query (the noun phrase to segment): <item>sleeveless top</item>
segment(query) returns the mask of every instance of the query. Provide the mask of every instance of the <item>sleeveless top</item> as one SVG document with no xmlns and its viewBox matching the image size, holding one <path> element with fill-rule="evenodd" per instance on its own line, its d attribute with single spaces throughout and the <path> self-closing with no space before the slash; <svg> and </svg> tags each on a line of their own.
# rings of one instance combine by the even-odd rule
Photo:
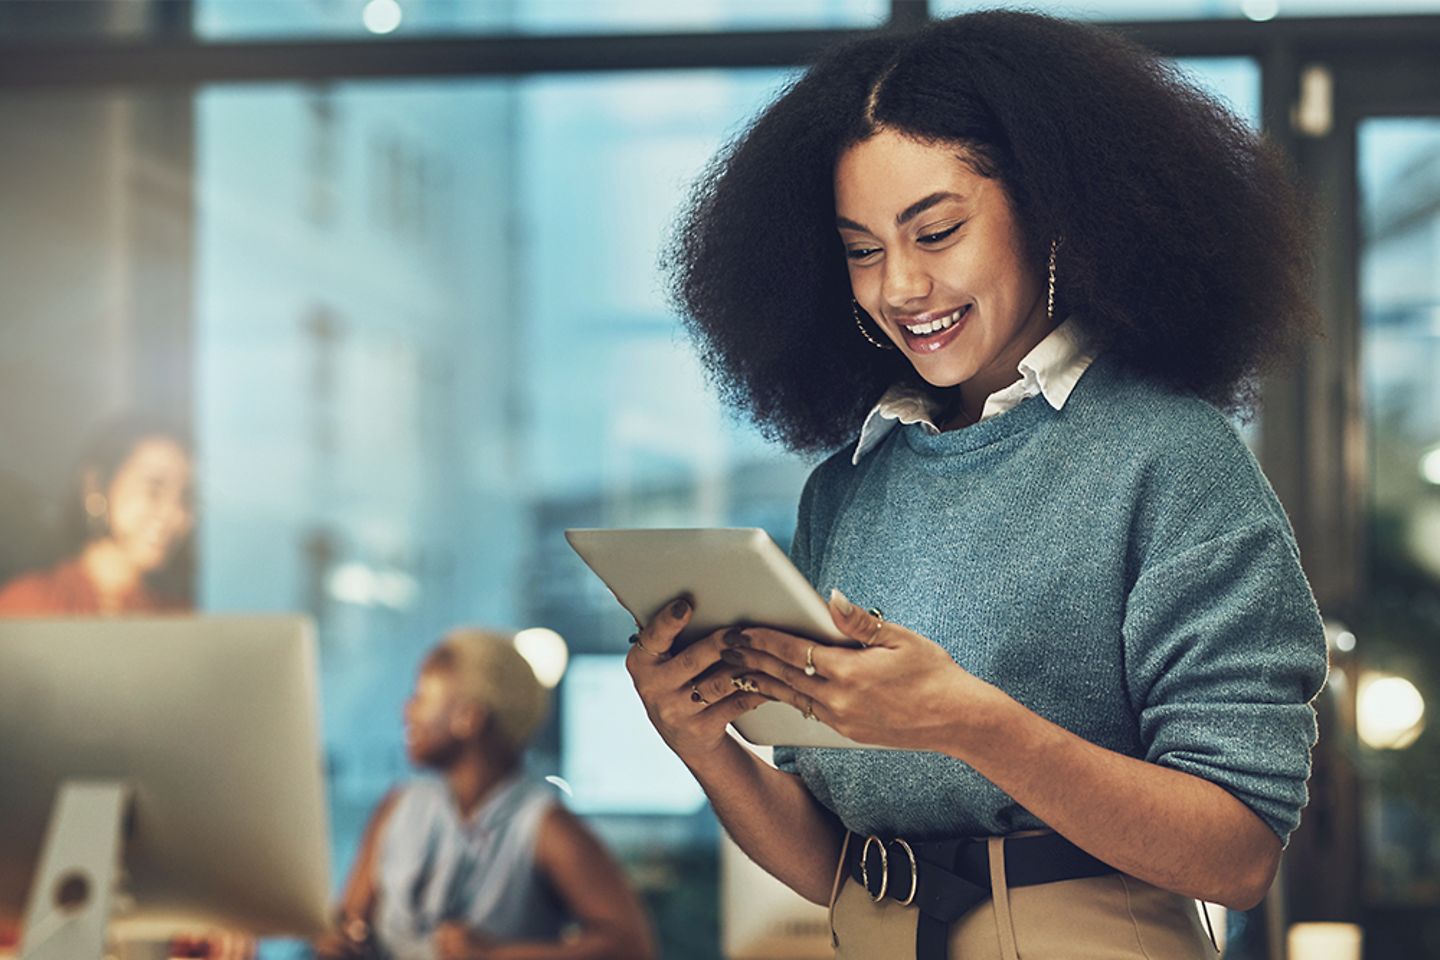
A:
<svg viewBox="0 0 1440 960">
<path fill-rule="evenodd" d="M 497 940 L 557 940 L 567 919 L 561 904 L 534 866 L 539 827 L 557 800 L 548 786 L 518 775 L 498 785 L 468 820 L 461 817 L 446 782 L 434 777 L 419 778 L 403 787 L 385 824 L 377 867 L 378 896 L 372 927 L 382 956 L 396 960 L 427 960 L 435 955 L 431 935 L 442 922 L 457 921 Z"/>
</svg>

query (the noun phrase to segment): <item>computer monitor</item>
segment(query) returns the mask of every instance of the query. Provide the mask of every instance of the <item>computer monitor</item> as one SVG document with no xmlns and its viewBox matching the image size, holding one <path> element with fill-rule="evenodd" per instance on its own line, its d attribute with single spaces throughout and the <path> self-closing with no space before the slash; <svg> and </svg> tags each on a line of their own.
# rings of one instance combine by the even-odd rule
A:
<svg viewBox="0 0 1440 960">
<path fill-rule="evenodd" d="M 120 848 L 123 882 L 110 906 L 111 929 L 123 936 L 151 936 L 220 926 L 265 935 L 312 936 L 325 928 L 330 881 L 327 822 L 316 694 L 317 668 L 313 629 L 305 618 L 290 616 L 0 621 L 0 919 L 22 919 L 62 784 L 80 784 L 79 799 L 94 785 L 122 783 L 129 802 Z M 72 828 L 72 847 L 92 843 Z"/>
</svg>

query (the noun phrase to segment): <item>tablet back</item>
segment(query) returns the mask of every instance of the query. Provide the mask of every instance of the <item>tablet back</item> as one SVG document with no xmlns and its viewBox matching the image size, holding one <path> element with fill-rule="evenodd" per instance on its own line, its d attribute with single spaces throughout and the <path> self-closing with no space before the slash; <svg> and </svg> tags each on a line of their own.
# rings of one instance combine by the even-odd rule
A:
<svg viewBox="0 0 1440 960">
<path fill-rule="evenodd" d="M 819 642 L 853 645 L 833 624 L 826 603 L 765 532 L 757 528 L 726 529 L 567 529 L 565 538 L 639 624 L 649 621 L 664 605 L 683 593 L 693 599 L 695 614 L 677 645 L 687 644 L 728 625 L 764 625 L 813 638 Z M 790 705 L 772 702 L 763 705 L 734 723 L 736 730 L 753 743 L 771 745 L 863 747 L 816 721 L 806 719 Z"/>
</svg>

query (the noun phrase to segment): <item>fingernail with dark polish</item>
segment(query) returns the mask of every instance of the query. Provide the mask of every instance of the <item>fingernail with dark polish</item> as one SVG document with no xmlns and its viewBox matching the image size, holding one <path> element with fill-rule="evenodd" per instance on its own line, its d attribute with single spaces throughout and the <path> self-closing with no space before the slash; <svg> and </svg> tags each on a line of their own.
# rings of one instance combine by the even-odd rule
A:
<svg viewBox="0 0 1440 960">
<path fill-rule="evenodd" d="M 685 598 L 681 598 L 674 601 L 670 608 L 671 616 L 676 619 L 680 619 L 687 615 L 690 609 L 690 604 Z"/>
<path fill-rule="evenodd" d="M 744 657 L 739 651 L 727 649 L 721 652 L 721 659 L 727 663 L 734 665 L 744 665 Z"/>
<path fill-rule="evenodd" d="M 749 639 L 740 629 L 732 629 L 727 631 L 723 638 L 724 643 L 728 646 L 748 646 Z"/>
</svg>

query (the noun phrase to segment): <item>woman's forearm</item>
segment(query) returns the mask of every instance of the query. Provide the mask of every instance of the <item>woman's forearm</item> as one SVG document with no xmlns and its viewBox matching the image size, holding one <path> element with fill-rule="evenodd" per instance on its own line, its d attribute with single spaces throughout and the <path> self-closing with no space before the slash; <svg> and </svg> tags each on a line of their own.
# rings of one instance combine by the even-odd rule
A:
<svg viewBox="0 0 1440 960">
<path fill-rule="evenodd" d="M 1123 755 L 1095 745 L 1036 714 L 993 687 L 994 695 L 973 710 L 963 739 L 945 752 L 969 764 L 1046 824 L 1088 852 L 1121 871 L 1165 889 L 1239 909 L 1247 909 L 1259 902 L 1271 883 L 1280 852 L 1280 841 L 1262 820 L 1223 788 L 1199 777 Z"/>
<path fill-rule="evenodd" d="M 586 929 L 577 936 L 558 941 L 513 942 L 480 948 L 472 955 L 474 960 L 647 960 L 654 955 L 648 944 L 637 942 L 623 931 Z"/>
<path fill-rule="evenodd" d="M 707 794 L 720 821 L 740 848 L 764 869 L 813 903 L 828 904 L 844 831 L 838 821 L 815 800 L 798 777 L 774 769 L 733 739 L 729 739 L 702 757 L 682 757 Z"/>
</svg>

